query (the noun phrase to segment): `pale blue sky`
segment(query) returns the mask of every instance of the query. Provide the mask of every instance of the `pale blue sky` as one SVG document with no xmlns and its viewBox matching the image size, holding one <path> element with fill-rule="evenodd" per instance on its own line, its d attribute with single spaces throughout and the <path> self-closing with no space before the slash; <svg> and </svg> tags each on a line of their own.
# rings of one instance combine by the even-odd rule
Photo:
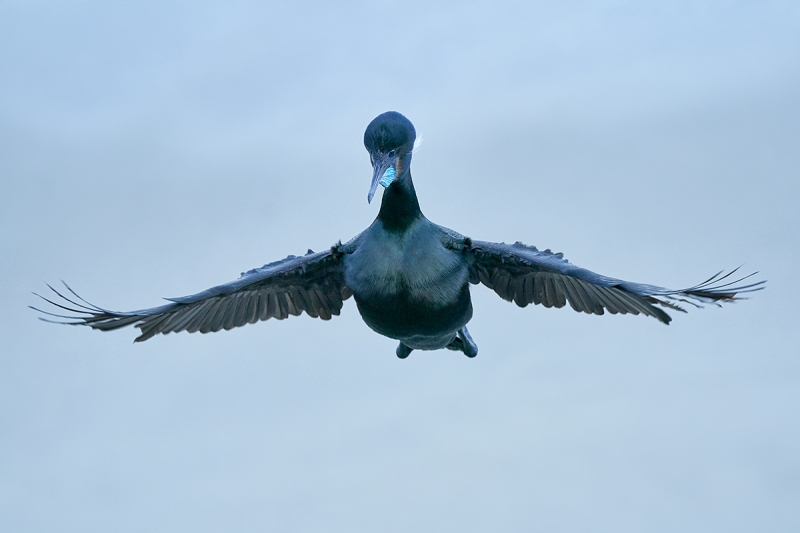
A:
<svg viewBox="0 0 800 533">
<path fill-rule="evenodd" d="M 796 2 L 577 2 L 121 3 L 1 2 L 0 7 L 0 407 L 0 521 L 8 531 L 399 531 L 785 532 L 800 530 L 800 336 L 796 311 L 800 263 L 800 9 Z M 365 203 L 371 172 L 362 134 L 372 117 L 391 108 L 408 115 L 425 140 L 412 169 L 425 215 L 476 239 L 529 243 L 563 252 L 572 262 L 603 274 L 680 288 L 742 263 L 770 280 L 767 290 L 740 304 L 676 314 L 670 327 L 642 317 L 580 315 L 566 309 L 516 308 L 480 286 L 472 289 L 475 313 L 470 329 L 481 350 L 475 361 L 453 352 L 414 353 L 404 362 L 394 356 L 395 343 L 368 330 L 350 300 L 330 323 L 303 317 L 208 335 L 173 334 L 133 346 L 133 329 L 106 334 L 40 323 L 25 306 L 36 302 L 30 292 L 63 278 L 93 303 L 120 310 L 157 305 L 160 297 L 194 293 L 263 263 L 349 238 L 371 223 L 378 206 Z"/>
</svg>

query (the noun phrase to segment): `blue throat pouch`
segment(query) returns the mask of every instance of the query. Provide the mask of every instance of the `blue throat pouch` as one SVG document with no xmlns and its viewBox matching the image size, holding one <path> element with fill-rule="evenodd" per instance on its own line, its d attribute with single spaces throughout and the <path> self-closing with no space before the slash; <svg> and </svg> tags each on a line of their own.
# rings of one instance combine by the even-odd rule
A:
<svg viewBox="0 0 800 533">
<path fill-rule="evenodd" d="M 390 166 L 390 167 L 386 169 L 384 173 L 379 182 L 383 187 L 387 187 L 395 180 L 396 176 L 396 172 L 394 166 Z"/>
</svg>

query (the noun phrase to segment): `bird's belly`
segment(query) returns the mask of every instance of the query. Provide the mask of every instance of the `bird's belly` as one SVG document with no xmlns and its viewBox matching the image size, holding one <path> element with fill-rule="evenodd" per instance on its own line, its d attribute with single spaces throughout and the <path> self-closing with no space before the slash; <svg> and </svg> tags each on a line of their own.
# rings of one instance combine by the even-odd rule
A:
<svg viewBox="0 0 800 533">
<path fill-rule="evenodd" d="M 457 299 L 444 305 L 433 305 L 412 300 L 402 293 L 380 296 L 373 296 L 365 298 L 354 295 L 360 314 L 367 325 L 379 334 L 402 341 L 413 348 L 426 349 L 435 349 L 442 348 L 450 342 L 457 331 L 468 323 L 472 316 L 472 308 L 468 285 L 464 284 Z"/>
</svg>

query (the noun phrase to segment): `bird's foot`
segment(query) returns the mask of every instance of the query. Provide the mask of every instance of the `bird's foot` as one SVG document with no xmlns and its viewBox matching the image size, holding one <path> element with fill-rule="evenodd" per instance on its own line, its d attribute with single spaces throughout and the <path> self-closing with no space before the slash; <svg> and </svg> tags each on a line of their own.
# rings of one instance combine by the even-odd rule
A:
<svg viewBox="0 0 800 533">
<path fill-rule="evenodd" d="M 396 354 L 398 358 L 403 359 L 407 358 L 413 349 L 404 344 L 405 343 L 400 342 L 396 350 Z"/>
<path fill-rule="evenodd" d="M 446 346 L 447 349 L 458 351 L 462 351 L 467 357 L 474 358 L 478 352 L 478 348 L 472 339 L 466 327 L 463 327 L 457 334 L 453 341 Z"/>
</svg>

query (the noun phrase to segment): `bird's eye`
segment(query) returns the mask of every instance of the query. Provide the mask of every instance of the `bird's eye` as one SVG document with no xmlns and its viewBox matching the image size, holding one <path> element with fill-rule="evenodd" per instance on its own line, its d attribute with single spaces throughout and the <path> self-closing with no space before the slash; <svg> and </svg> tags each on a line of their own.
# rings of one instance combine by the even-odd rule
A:
<svg viewBox="0 0 800 533">
<path fill-rule="evenodd" d="M 390 158 L 394 158 L 396 155 L 396 154 L 395 150 L 391 150 L 388 154 L 388 155 Z"/>
</svg>

